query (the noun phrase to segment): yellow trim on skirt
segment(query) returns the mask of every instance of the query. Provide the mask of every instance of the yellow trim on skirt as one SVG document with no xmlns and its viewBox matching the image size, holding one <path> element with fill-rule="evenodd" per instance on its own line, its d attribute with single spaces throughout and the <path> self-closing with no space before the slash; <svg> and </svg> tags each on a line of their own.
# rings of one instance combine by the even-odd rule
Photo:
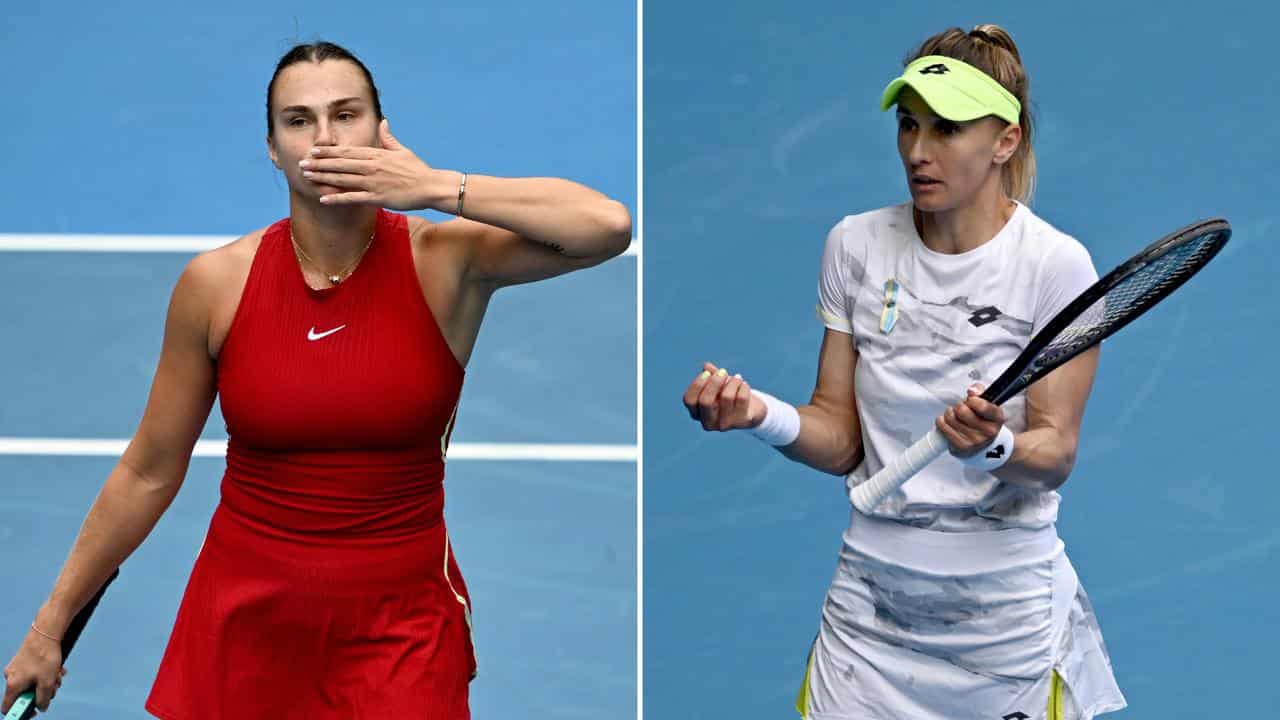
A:
<svg viewBox="0 0 1280 720">
<path fill-rule="evenodd" d="M 1054 669 L 1052 677 L 1048 703 L 1047 715 L 1046 716 L 1047 720 L 1064 720 L 1064 715 L 1062 689 L 1063 683 L 1060 675 Z"/>
<path fill-rule="evenodd" d="M 812 667 L 813 655 L 812 648 L 807 661 L 802 684 L 797 697 L 795 708 L 802 718 L 807 718 L 808 698 L 808 689 L 810 673 Z"/>
<path fill-rule="evenodd" d="M 1063 685 L 1062 677 L 1054 669 L 1052 673 L 1051 684 L 1047 709 L 1046 720 L 1065 720 L 1062 689 Z M 796 700 L 795 707 L 801 718 L 807 718 L 809 677 L 812 668 L 813 654 L 811 649 L 807 663 L 801 686 Z"/>
</svg>

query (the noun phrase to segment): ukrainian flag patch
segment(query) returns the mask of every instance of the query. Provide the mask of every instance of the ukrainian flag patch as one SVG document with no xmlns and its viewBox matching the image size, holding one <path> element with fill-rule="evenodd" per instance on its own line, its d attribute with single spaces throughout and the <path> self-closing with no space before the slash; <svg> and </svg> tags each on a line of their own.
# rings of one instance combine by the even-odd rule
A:
<svg viewBox="0 0 1280 720">
<path fill-rule="evenodd" d="M 898 298 L 900 285 L 891 277 L 884 283 L 884 294 L 882 312 L 880 318 L 880 331 L 884 334 L 889 334 L 896 323 L 898 315 Z"/>
</svg>

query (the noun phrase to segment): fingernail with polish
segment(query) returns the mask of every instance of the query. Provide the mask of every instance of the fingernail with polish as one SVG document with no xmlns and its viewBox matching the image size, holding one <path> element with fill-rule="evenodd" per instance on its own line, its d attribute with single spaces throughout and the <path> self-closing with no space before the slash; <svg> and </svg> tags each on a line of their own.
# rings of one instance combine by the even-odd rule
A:
<svg viewBox="0 0 1280 720">
<path fill-rule="evenodd" d="M 723 368 L 720 368 L 716 373 L 718 377 L 725 377 L 727 374 L 727 370 Z"/>
<path fill-rule="evenodd" d="M 699 378 L 701 380 L 705 380 L 710 377 L 711 373 L 708 371 L 704 370 L 701 374 Z"/>
</svg>

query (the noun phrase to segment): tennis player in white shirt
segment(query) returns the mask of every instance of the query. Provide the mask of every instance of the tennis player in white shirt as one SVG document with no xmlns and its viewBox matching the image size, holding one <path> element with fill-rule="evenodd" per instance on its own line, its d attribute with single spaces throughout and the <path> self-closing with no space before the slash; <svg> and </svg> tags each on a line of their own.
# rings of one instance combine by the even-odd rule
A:
<svg viewBox="0 0 1280 720">
<path fill-rule="evenodd" d="M 825 326 L 816 387 L 808 404 L 795 407 L 751 387 L 744 378 L 708 362 L 682 398 L 692 417 L 708 430 L 747 429 L 795 461 L 845 477 L 848 489 L 864 482 L 934 425 L 947 438 L 951 452 L 928 466 L 865 516 L 854 508 L 796 706 L 809 720 L 1083 720 L 1125 707 L 1092 607 L 1056 532 L 1059 491 L 1074 465 L 1081 420 L 1098 362 L 1097 347 L 1071 360 L 1000 407 L 978 395 L 1059 309 L 1098 279 L 1089 254 L 1080 243 L 1036 216 L 1028 206 L 1035 175 L 1027 76 L 1011 35 L 996 25 L 979 25 L 969 32 L 953 27 L 926 40 L 881 97 L 882 109 L 897 108 L 899 150 L 912 200 L 843 218 L 827 236 L 820 275 L 819 312 Z"/>
</svg>

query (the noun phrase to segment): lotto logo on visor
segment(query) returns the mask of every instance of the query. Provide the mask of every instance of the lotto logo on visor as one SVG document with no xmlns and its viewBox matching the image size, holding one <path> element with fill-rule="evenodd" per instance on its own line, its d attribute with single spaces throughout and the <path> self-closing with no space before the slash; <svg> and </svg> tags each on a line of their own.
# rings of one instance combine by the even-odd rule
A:
<svg viewBox="0 0 1280 720">
<path fill-rule="evenodd" d="M 1021 108 L 1019 100 L 994 79 L 979 69 L 955 58 L 934 55 L 919 58 L 908 65 L 901 76 L 890 82 L 881 95 L 881 109 L 886 110 L 895 104 L 901 91 L 908 86 L 915 90 L 938 116 L 957 122 L 961 122 L 993 115 L 1013 124 L 1018 124 Z"/>
</svg>

